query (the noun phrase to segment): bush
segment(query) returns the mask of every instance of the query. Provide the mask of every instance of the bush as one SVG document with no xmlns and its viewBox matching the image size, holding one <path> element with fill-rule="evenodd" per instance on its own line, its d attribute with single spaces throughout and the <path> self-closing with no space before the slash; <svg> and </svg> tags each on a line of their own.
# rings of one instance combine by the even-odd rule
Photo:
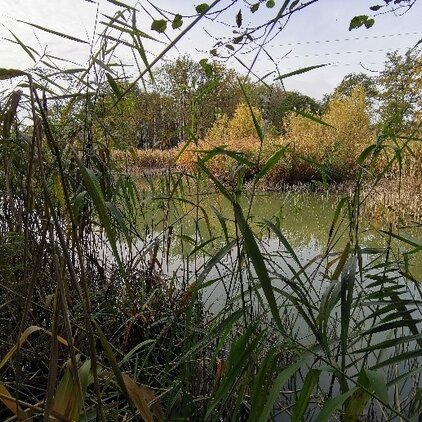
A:
<svg viewBox="0 0 422 422">
<path fill-rule="evenodd" d="M 326 112 L 322 115 L 322 120 L 332 126 L 318 124 L 308 118 L 298 115 L 291 115 L 288 119 L 287 130 L 284 137 L 285 143 L 291 143 L 296 155 L 289 171 L 291 180 L 311 180 L 317 173 L 317 167 L 310 162 L 319 163 L 325 168 L 332 179 L 337 181 L 345 179 L 353 175 L 356 170 L 356 161 L 359 155 L 366 146 L 370 144 L 374 136 L 370 126 L 364 90 L 359 87 L 352 92 L 350 97 L 340 99 L 335 97 L 331 101 Z M 299 156 L 311 161 L 302 160 Z"/>
<path fill-rule="evenodd" d="M 185 171 L 193 171 L 197 158 L 203 155 L 202 151 L 212 150 L 217 147 L 223 147 L 228 150 L 242 153 L 248 160 L 258 163 L 259 153 L 261 145 L 253 120 L 250 109 L 247 104 L 240 104 L 237 108 L 231 120 L 225 115 L 220 115 L 213 126 L 208 132 L 205 139 L 198 142 L 197 147 L 192 144 L 192 148 L 188 148 L 178 160 L 178 166 Z M 236 160 L 225 155 L 218 155 L 208 161 L 207 165 L 214 174 L 231 179 L 236 167 Z M 267 157 L 271 151 L 275 151 L 275 140 L 273 127 L 268 127 L 261 154 L 261 162 Z M 253 112 L 261 128 L 264 128 L 265 123 L 261 113 L 257 108 L 252 107 Z M 257 171 L 258 165 L 254 168 L 248 170 L 249 174 Z"/>
</svg>

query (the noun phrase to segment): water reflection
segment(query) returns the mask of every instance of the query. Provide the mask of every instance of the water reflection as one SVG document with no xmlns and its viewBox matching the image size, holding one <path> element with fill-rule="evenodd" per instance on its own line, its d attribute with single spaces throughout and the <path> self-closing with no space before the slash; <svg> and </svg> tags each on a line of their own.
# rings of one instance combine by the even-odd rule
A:
<svg viewBox="0 0 422 422">
<path fill-rule="evenodd" d="M 169 255 L 165 261 L 173 264 L 165 270 L 172 273 L 182 257 L 187 258 L 194 252 L 197 260 L 199 255 L 205 257 L 209 254 L 213 254 L 236 235 L 232 207 L 228 200 L 221 195 L 214 192 L 201 193 L 197 195 L 186 193 L 181 197 L 173 196 L 171 200 L 156 192 L 153 196 L 145 197 L 143 205 L 143 218 L 139 220 L 140 231 L 146 233 L 150 239 L 162 232 L 164 253 Z M 305 263 L 326 251 L 331 227 L 340 196 L 332 194 L 310 193 L 259 193 L 254 197 L 250 211 L 250 222 L 254 231 L 261 239 L 265 239 L 273 251 L 279 247 L 279 241 L 264 224 L 268 219 L 278 227 L 291 245 L 300 260 Z M 389 241 L 387 235 L 374 228 L 374 222 L 364 221 L 361 225 L 359 242 L 361 247 L 370 249 L 385 248 Z M 349 227 L 346 215 L 340 215 L 333 234 L 334 241 L 330 242 L 334 251 L 342 251 L 348 241 Z M 409 256 L 409 270 L 418 279 L 422 279 L 422 263 L 420 253 Z M 410 246 L 393 238 L 390 245 L 392 254 L 398 257 L 404 250 L 411 250 Z M 422 235 L 422 227 L 402 228 L 398 233 L 420 239 Z M 249 209 L 248 199 L 244 198 L 241 202 L 246 214 Z"/>
</svg>

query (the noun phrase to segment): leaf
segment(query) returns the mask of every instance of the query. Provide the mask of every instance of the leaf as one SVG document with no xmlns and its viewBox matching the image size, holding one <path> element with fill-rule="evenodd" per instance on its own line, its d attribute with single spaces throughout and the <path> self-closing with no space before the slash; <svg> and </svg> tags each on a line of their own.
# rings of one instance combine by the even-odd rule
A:
<svg viewBox="0 0 422 422">
<path fill-rule="evenodd" d="M 136 14 L 135 10 L 132 14 L 132 28 L 133 32 L 131 35 L 136 49 L 141 57 L 142 60 L 148 72 L 152 82 L 154 82 L 154 76 L 153 74 L 146 55 L 145 49 L 142 42 L 140 32 L 137 28 L 136 25 Z M 122 98 L 125 94 L 120 94 L 118 98 Z"/>
<path fill-rule="evenodd" d="M 258 136 L 261 143 L 264 141 L 264 134 L 253 109 L 250 101 L 244 86 L 239 77 L 238 78 L 238 82 L 241 88 L 242 92 L 244 96 L 250 112 L 253 122 L 255 130 Z"/>
<path fill-rule="evenodd" d="M 164 33 L 167 27 L 167 21 L 163 19 L 158 19 L 160 20 L 154 20 L 151 25 L 151 29 L 160 33 Z"/>
<path fill-rule="evenodd" d="M 238 28 L 240 28 L 242 25 L 242 13 L 240 9 L 236 16 L 236 23 Z"/>
<path fill-rule="evenodd" d="M 92 59 L 94 63 L 95 63 L 102 68 L 107 72 L 111 74 L 115 74 L 115 72 L 109 65 L 105 63 L 101 60 L 95 57 Z"/>
<path fill-rule="evenodd" d="M 19 415 L 17 414 L 22 412 L 22 411 L 18 406 L 15 398 L 14 398 L 3 384 L 0 384 L 0 401 L 15 415 Z M 20 420 L 20 418 L 17 419 Z"/>
<path fill-rule="evenodd" d="M 93 324 L 96 330 L 97 335 L 100 341 L 110 365 L 111 365 L 113 373 L 118 384 L 123 393 L 126 397 L 130 405 L 132 403 L 130 394 L 126 387 L 126 383 L 125 383 L 123 375 L 120 369 L 115 355 L 111 346 L 106 337 L 104 333 L 97 322 L 93 318 L 92 320 Z"/>
<path fill-rule="evenodd" d="M 72 149 L 73 156 L 81 172 L 85 187 L 91 198 L 95 207 L 110 244 L 114 256 L 120 269 L 123 267 L 116 243 L 116 236 L 111 219 L 108 213 L 105 199 L 98 180 L 94 172 L 85 166 L 75 150 Z"/>
<path fill-rule="evenodd" d="M 14 33 L 9 30 L 9 31 L 11 34 L 15 39 L 16 43 L 18 43 L 21 47 L 29 56 L 34 62 L 36 62 L 36 58 L 34 56 L 32 52 L 33 51 L 37 54 L 35 50 L 28 46 L 23 43 Z"/>
<path fill-rule="evenodd" d="M 370 10 L 375 11 L 377 11 L 383 7 L 382 5 L 373 5 L 375 6 L 371 6 L 370 9 Z"/>
<path fill-rule="evenodd" d="M 383 361 L 378 363 L 371 368 L 373 369 L 377 369 L 382 367 L 391 365 L 402 362 L 409 361 L 412 359 L 419 358 L 422 356 L 422 350 L 418 348 L 415 350 L 413 350 L 399 354 Z"/>
<path fill-rule="evenodd" d="M 289 10 L 293 10 L 297 5 L 299 2 L 299 0 L 294 0 L 289 7 Z"/>
<path fill-rule="evenodd" d="M 292 422 L 301 422 L 304 415 L 310 400 L 309 399 L 315 386 L 318 382 L 321 371 L 320 369 L 311 369 L 306 376 L 306 377 L 301 390 L 300 395 L 295 404 L 294 411 L 292 417 Z"/>
<path fill-rule="evenodd" d="M 120 7 L 123 7 L 130 10 L 135 10 L 137 9 L 132 6 L 128 5 L 127 4 L 117 0 L 107 0 L 108 2 Z"/>
<path fill-rule="evenodd" d="M 358 421 L 371 397 L 375 392 L 375 397 L 380 399 L 383 403 L 388 403 L 388 391 L 383 376 L 375 371 L 366 369 L 362 369 L 359 374 L 357 382 L 358 382 L 358 389 L 353 394 L 345 410 L 344 420 L 352 422 Z"/>
<path fill-rule="evenodd" d="M 235 240 L 234 240 L 223 247 L 208 260 L 204 266 L 204 270 L 202 272 L 198 277 L 196 283 L 195 281 L 195 285 L 201 285 L 205 280 L 207 276 L 213 267 L 221 261 L 227 254 L 236 244 Z"/>
<path fill-rule="evenodd" d="M 106 77 L 109 84 L 112 89 L 114 94 L 118 97 L 121 95 L 121 92 L 116 82 L 112 76 L 108 73 L 106 73 Z"/>
<path fill-rule="evenodd" d="M 295 113 L 315 122 L 316 123 L 324 125 L 331 128 L 335 129 L 336 128 L 332 125 L 308 113 L 302 111 L 296 110 Z"/>
<path fill-rule="evenodd" d="M 180 14 L 176 14 L 173 20 L 172 24 L 172 28 L 175 29 L 176 29 L 182 26 L 183 24 L 183 20 L 181 15 Z"/>
<path fill-rule="evenodd" d="M 262 342 L 263 333 L 254 336 L 256 328 L 256 324 L 251 324 L 247 329 L 245 333 L 238 338 L 231 346 L 229 355 L 226 364 L 226 369 L 219 386 L 209 403 L 204 420 L 208 420 L 211 415 L 220 403 L 224 403 L 230 395 L 234 385 L 244 370 L 248 365 L 249 361 L 255 350 Z"/>
<path fill-rule="evenodd" d="M 295 363 L 290 365 L 286 368 L 278 375 L 270 389 L 265 405 L 262 412 L 258 417 L 257 421 L 266 421 L 270 420 L 270 415 L 274 408 L 274 404 L 280 396 L 281 389 L 282 387 L 296 371 L 298 371 L 304 363 L 303 359 Z"/>
<path fill-rule="evenodd" d="M 279 76 L 276 78 L 274 79 L 276 80 L 280 79 L 280 80 L 296 75 L 308 72 L 315 69 L 327 66 L 329 64 L 321 64 L 319 65 L 315 65 L 302 68 L 296 70 Z"/>
<path fill-rule="evenodd" d="M 199 61 L 200 66 L 201 66 L 205 73 L 208 78 L 211 78 L 213 74 L 213 67 L 212 65 L 208 63 L 208 59 L 204 58 Z"/>
<path fill-rule="evenodd" d="M 20 20 L 17 20 L 17 21 L 36 28 L 45 32 L 47 32 L 60 37 L 68 39 L 72 41 L 79 42 L 77 43 L 89 44 L 89 42 L 75 37 L 70 35 L 66 34 L 46 28 L 36 24 Z"/>
<path fill-rule="evenodd" d="M 372 17 L 371 19 L 366 20 L 364 24 L 367 29 L 371 28 L 374 25 L 375 21 Z"/>
<path fill-rule="evenodd" d="M 209 8 L 209 5 L 206 3 L 201 3 L 195 7 L 196 12 L 199 14 L 203 14 L 207 12 Z"/>
<path fill-rule="evenodd" d="M 353 18 L 350 23 L 349 27 L 349 31 L 356 29 L 364 25 L 368 30 L 375 23 L 374 19 L 370 18 L 366 15 L 358 15 Z"/>
<path fill-rule="evenodd" d="M 316 422 L 326 422 L 330 421 L 330 417 L 334 414 L 335 411 L 339 409 L 342 405 L 359 387 L 354 387 L 345 393 L 327 400 L 321 410 L 316 419 Z"/>
<path fill-rule="evenodd" d="M 79 416 L 84 402 L 88 386 L 92 382 L 91 369 L 91 363 L 88 359 L 78 370 L 79 378 L 81 386 L 81 392 L 78 383 L 73 377 L 70 365 L 72 364 L 69 362 L 61 379 L 56 391 L 52 406 L 52 414 L 59 416 L 63 419 L 73 421 L 79 420 Z"/>
<path fill-rule="evenodd" d="M 29 75 L 25 72 L 17 69 L 14 69 L 0 68 L 0 80 L 10 79 L 13 78 L 21 76 L 25 76 Z"/>
<path fill-rule="evenodd" d="M 378 398 L 385 403 L 389 402 L 387 385 L 386 385 L 384 377 L 381 373 L 368 369 L 364 369 L 366 375 L 371 385 L 373 390 Z"/>
<path fill-rule="evenodd" d="M 37 326 L 30 326 L 23 332 L 19 338 L 18 342 L 14 345 L 0 362 L 0 369 L 9 361 L 14 354 L 25 342 L 30 335 L 38 331 L 41 331 L 47 334 L 51 335 L 51 333 L 41 327 Z M 63 337 L 57 336 L 58 341 L 64 345 L 68 347 L 68 343 Z"/>
<path fill-rule="evenodd" d="M 269 8 L 273 8 L 275 5 L 275 1 L 273 0 L 268 0 L 266 3 L 266 7 Z"/>
<path fill-rule="evenodd" d="M 256 181 L 260 180 L 263 177 L 275 166 L 283 155 L 288 151 L 289 145 L 287 145 L 281 148 L 272 155 L 262 167 L 258 173 L 255 178 Z"/>
<path fill-rule="evenodd" d="M 129 375 L 123 373 L 122 375 L 124 384 L 131 399 L 137 409 L 142 417 L 146 422 L 155 422 L 154 415 L 148 403 L 155 399 L 154 394 L 148 387 L 137 384 Z"/>
<path fill-rule="evenodd" d="M 256 4 L 252 5 L 250 9 L 252 13 L 254 13 L 259 9 L 260 3 L 254 3 Z"/>
<path fill-rule="evenodd" d="M 277 303 L 275 299 L 270 277 L 262 254 L 257 244 L 255 237 L 246 220 L 243 214 L 243 212 L 239 204 L 233 203 L 234 212 L 238 226 L 243 235 L 247 254 L 252 263 L 261 285 L 270 308 L 271 313 L 280 331 L 284 333 L 284 328 L 281 319 Z"/>
</svg>

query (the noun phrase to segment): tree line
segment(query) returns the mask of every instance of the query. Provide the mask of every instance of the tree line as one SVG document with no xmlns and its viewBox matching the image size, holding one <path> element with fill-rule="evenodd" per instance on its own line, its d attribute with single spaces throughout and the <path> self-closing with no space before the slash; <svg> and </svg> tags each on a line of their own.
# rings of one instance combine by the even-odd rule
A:
<svg viewBox="0 0 422 422">
<path fill-rule="evenodd" d="M 254 81 L 219 62 L 204 59 L 198 62 L 187 56 L 182 56 L 166 63 L 153 72 L 151 80 L 135 86 L 116 104 L 115 88 L 106 81 L 101 87 L 101 92 L 92 105 L 93 114 L 102 125 L 93 123 L 94 129 L 105 141 L 110 142 L 114 148 L 163 149 L 174 147 L 186 139 L 203 139 L 211 129 L 222 117 L 230 119 L 241 104 L 245 102 L 245 93 L 252 106 L 257 108 L 275 133 L 285 134 L 288 115 L 293 112 L 305 112 L 315 116 L 323 115 L 332 99 L 349 98 L 356 87 L 361 87 L 365 91 L 366 105 L 372 124 L 389 131 L 398 132 L 418 127 L 422 102 L 422 79 L 420 50 L 414 48 L 401 55 L 397 52 L 388 53 L 383 70 L 373 77 L 363 72 L 348 74 L 335 89 L 320 101 L 296 91 L 286 91 L 280 81 L 268 84 L 261 81 Z M 129 84 L 126 79 L 122 79 L 119 87 L 122 92 Z"/>
</svg>

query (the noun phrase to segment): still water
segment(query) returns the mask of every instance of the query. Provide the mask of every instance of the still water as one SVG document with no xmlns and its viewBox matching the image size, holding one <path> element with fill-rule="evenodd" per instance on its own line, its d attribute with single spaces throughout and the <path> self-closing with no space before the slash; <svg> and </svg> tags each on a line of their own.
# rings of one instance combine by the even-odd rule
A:
<svg viewBox="0 0 422 422">
<path fill-rule="evenodd" d="M 232 207 L 228 200 L 213 191 L 194 193 L 186 192 L 169 195 L 157 190 L 151 194 L 145 189 L 137 218 L 138 239 L 131 252 L 121 241 L 122 256 L 143 256 L 147 263 L 155 262 L 160 271 L 175 282 L 190 286 L 202 294 L 203 301 L 211 315 L 245 306 L 255 315 L 263 311 L 268 315 L 267 323 L 273 325 L 264 296 L 256 284 L 256 275 L 252 266 L 248 266 L 238 259 L 241 243 L 232 240 L 237 236 Z M 315 340 L 309 327 L 281 291 L 291 295 L 297 294 L 283 279 L 296 280 L 317 314 L 324 294 L 334 280 L 330 278 L 349 239 L 349 223 L 347 209 L 335 213 L 342 196 L 332 194 L 291 192 L 287 193 L 257 193 L 252 202 L 245 197 L 241 203 L 263 253 L 284 325 L 300 344 L 313 345 Z M 421 243 L 422 229 L 411 224 L 388 226 L 379 215 L 377 221 L 364 220 L 359 228 L 360 264 L 356 279 L 366 280 L 366 284 L 356 282 L 354 297 L 358 297 L 360 292 L 371 293 L 371 284 L 381 274 L 389 276 L 385 287 L 394 289 L 406 299 L 419 305 L 421 298 L 416 282 L 405 282 L 397 270 L 378 266 L 387 260 L 399 262 L 405 252 L 415 251 Z M 363 347 L 367 337 L 361 334 L 374 322 L 367 319 L 369 310 L 365 306 L 356 307 L 350 327 L 350 337 L 357 336 L 353 348 Z M 419 252 L 408 254 L 400 267 L 418 281 L 422 280 L 422 253 L 419 247 Z M 329 317 L 330 339 L 339 339 L 339 305 Z M 329 391 L 332 375 L 328 372 L 322 374 L 319 383 L 321 391 Z M 284 238 L 277 237 L 265 221 L 269 221 L 280 230 Z M 397 375 L 409 373 L 410 369 L 403 364 L 395 368 Z M 386 332 L 372 335 L 372 342 L 384 341 Z M 391 229 L 395 234 L 411 241 L 406 243 L 385 233 Z M 277 421 L 290 420 L 288 414 L 281 412 Z M 371 367 L 376 361 L 375 355 L 369 355 L 367 364 Z M 403 384 L 403 396 L 408 395 L 411 387 Z M 394 395 L 394 388 L 388 390 L 390 402 Z M 386 354 L 393 356 L 398 351 L 387 349 Z M 353 366 L 349 375 L 356 376 L 358 364 L 355 372 Z M 299 381 L 291 390 L 302 388 Z M 338 394 L 338 385 L 334 385 L 333 394 Z M 289 406 L 290 398 L 286 398 L 285 405 Z M 352 351 L 348 359 L 356 358 Z M 388 380 L 388 372 L 383 370 L 384 375 Z"/>
<path fill-rule="evenodd" d="M 175 274 L 188 264 L 200 265 L 236 236 L 233 212 L 230 202 L 220 194 L 211 191 L 195 195 L 184 192 L 182 196 L 173 195 L 171 200 L 157 192 L 152 195 L 146 195 L 141 207 L 142 213 L 139 223 L 139 230 L 144 240 L 138 244 L 141 250 L 149 247 L 153 242 L 160 242 L 161 260 L 162 270 L 168 275 Z M 285 250 L 278 239 L 265 223 L 269 221 L 278 227 L 289 243 L 300 261 L 306 263 L 327 252 L 329 246 L 329 253 L 342 252 L 349 239 L 349 222 L 345 206 L 340 213 L 333 228 L 330 245 L 329 236 L 341 196 L 327 193 L 265 192 L 256 194 L 252 200 L 244 198 L 241 202 L 245 215 L 249 215 L 249 222 L 254 232 L 270 254 L 276 257 Z M 362 249 L 374 251 L 390 247 L 391 256 L 397 257 L 416 248 L 395 238 L 390 239 L 386 232 L 390 230 L 390 226 L 381 216 L 376 220 L 363 219 L 359 229 L 359 244 Z M 391 227 L 393 232 L 418 244 L 422 242 L 422 227 L 409 223 L 405 225 L 399 223 Z M 422 251 L 406 256 L 407 271 L 418 280 L 422 280 Z M 200 269 L 196 268 L 196 276 Z"/>
</svg>

